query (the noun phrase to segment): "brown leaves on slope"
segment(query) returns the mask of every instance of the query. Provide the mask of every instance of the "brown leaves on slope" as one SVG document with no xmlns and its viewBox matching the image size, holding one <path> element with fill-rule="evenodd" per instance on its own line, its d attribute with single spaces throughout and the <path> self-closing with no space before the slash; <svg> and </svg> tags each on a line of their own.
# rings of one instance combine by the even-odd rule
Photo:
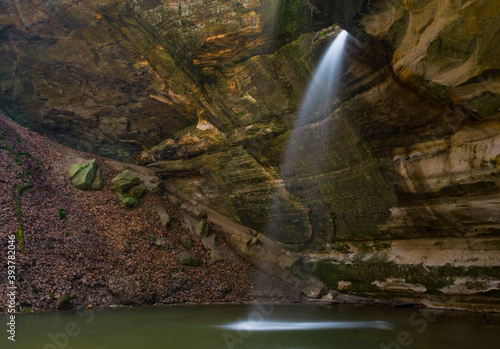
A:
<svg viewBox="0 0 500 349">
<path fill-rule="evenodd" d="M 210 264 L 210 256 L 198 239 L 193 236 L 194 246 L 188 253 L 204 261 L 201 267 L 186 267 L 178 262 L 177 255 L 186 249 L 178 242 L 180 237 L 188 232 L 181 223 L 184 214 L 162 197 L 147 192 L 140 207 L 130 210 L 121 208 L 110 188 L 111 179 L 118 174 L 109 164 L 108 159 L 68 149 L 40 135 L 28 130 L 0 115 L 0 129 L 4 131 L 6 140 L 12 150 L 0 149 L 0 247 L 2 272 L 6 270 L 6 257 L 7 235 L 14 233 L 17 228 L 11 197 L 11 187 L 22 180 L 32 182 L 33 188 L 23 193 L 20 199 L 24 228 L 25 250 L 17 255 L 17 278 L 21 287 L 18 301 L 22 307 L 32 306 L 37 310 L 54 310 L 61 294 L 69 293 L 74 307 L 81 308 L 91 304 L 95 306 L 107 306 L 114 303 L 134 305 L 163 303 L 245 301 L 250 287 L 249 275 L 256 272 L 249 263 L 243 260 L 236 264 Z M 87 192 L 76 189 L 68 179 L 66 173 L 68 154 L 75 154 L 83 158 L 97 158 L 105 180 L 104 190 Z M 156 213 L 150 207 L 156 205 L 166 206 L 175 223 L 167 230 L 161 227 Z M 169 249 L 159 249 L 152 244 L 158 237 L 168 241 Z M 5 296 L 0 301 L 0 311 L 6 311 Z M 15 161 L 12 152 L 28 154 Z M 6 273 L 1 272 L 0 286 L 6 283 Z M 63 219 L 59 212 L 64 212 L 67 216 Z"/>
</svg>

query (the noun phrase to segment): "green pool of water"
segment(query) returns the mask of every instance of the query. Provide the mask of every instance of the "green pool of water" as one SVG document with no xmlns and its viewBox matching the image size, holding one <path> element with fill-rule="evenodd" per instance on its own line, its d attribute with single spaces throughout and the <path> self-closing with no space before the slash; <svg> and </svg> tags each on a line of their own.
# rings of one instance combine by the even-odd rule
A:
<svg viewBox="0 0 500 349">
<path fill-rule="evenodd" d="M 293 305 L 289 306 L 251 305 L 195 305 L 154 308 L 128 308 L 116 309 L 17 315 L 16 324 L 15 342 L 10 341 L 7 324 L 9 320 L 7 315 L 0 316 L 4 328 L 0 342 L 0 348 L 41 349 L 81 348 L 104 349 L 125 348 L 222 349 L 226 348 L 289 349 L 399 348 L 445 349 L 497 348 L 500 341 L 500 315 L 476 313 L 411 309 L 393 309 L 345 306 Z"/>
</svg>

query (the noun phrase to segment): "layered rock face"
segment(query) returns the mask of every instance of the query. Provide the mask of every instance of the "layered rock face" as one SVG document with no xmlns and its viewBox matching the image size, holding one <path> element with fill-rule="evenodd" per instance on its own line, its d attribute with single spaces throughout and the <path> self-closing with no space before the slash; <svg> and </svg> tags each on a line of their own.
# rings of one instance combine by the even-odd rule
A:
<svg viewBox="0 0 500 349">
<path fill-rule="evenodd" d="M 316 276 L 331 290 L 364 295 L 465 307 L 492 308 L 497 298 L 500 272 L 497 260 L 500 227 L 499 204 L 500 141 L 498 61 L 493 41 L 500 28 L 494 18 L 495 4 L 484 1 L 380 1 L 309 1 L 315 8 L 302 1 L 169 1 L 141 0 L 7 2 L 0 4 L 0 107 L 13 118 L 74 147 L 153 167 L 164 180 L 190 197 L 241 224 L 266 234 L 283 248 L 295 253 L 296 262 L 288 267 L 299 277 Z M 346 42 L 339 93 L 329 101 L 332 112 L 294 127 L 294 121 L 301 98 L 322 52 L 341 29 L 326 26 L 339 23 L 353 34 Z"/>
<path fill-rule="evenodd" d="M 431 1 L 331 2 L 311 0 L 328 16 L 341 23 L 363 41 L 380 41 L 391 61 L 389 67 L 399 80 L 422 96 L 433 97 L 424 101 L 411 100 L 399 91 L 385 89 L 380 100 L 371 99 L 369 92 L 355 97 L 369 102 L 369 106 L 351 116 L 348 120 L 362 120 L 359 131 L 377 160 L 377 167 L 395 198 L 383 223 L 377 225 L 373 241 L 355 242 L 352 235 L 335 247 L 337 251 L 324 255 L 312 255 L 305 268 L 337 290 L 373 294 L 391 294 L 397 299 L 417 299 L 429 304 L 444 304 L 468 308 L 480 307 L 494 308 L 499 286 L 498 252 L 499 204 L 498 158 L 500 149 L 498 116 L 500 109 L 498 69 L 500 64 L 491 54 L 499 48 L 490 41 L 499 33 L 500 25 L 493 18 L 499 6 L 486 1 Z M 390 97 L 392 110 L 380 113 L 380 101 L 387 101 Z M 376 216 L 363 214 L 366 201 L 356 215 L 357 219 Z M 429 110 L 435 100 L 447 108 Z M 402 104 L 397 96 L 414 106 Z M 341 109 L 347 102 L 335 111 L 347 115 Z M 366 237 L 368 229 L 359 235 Z"/>
<path fill-rule="evenodd" d="M 417 89 L 432 95 L 448 105 L 459 106 L 479 119 L 493 118 L 500 116 L 500 78 L 498 74 L 499 63 L 497 58 L 500 50 L 495 39 L 500 33 L 500 24 L 496 18 L 500 7 L 499 3 L 484 0 L 468 1 L 402 1 L 398 0 L 368 1 L 359 0 L 350 2 L 338 1 L 311 0 L 326 16 L 340 23 L 345 27 L 361 36 L 367 36 L 383 43 L 390 48 L 393 69 L 399 78 Z"/>
<path fill-rule="evenodd" d="M 11 0 L 0 3 L 1 67 L 1 109 L 20 122 L 49 134 L 63 142 L 84 150 L 124 159 L 146 148 L 150 148 L 176 132 L 197 123 L 199 113 L 217 121 L 223 126 L 234 128 L 225 111 L 212 110 L 213 101 L 206 101 L 211 95 L 204 90 L 205 81 L 220 81 L 220 73 L 233 68 L 236 62 L 245 61 L 253 56 L 273 50 L 280 42 L 312 21 L 299 15 L 311 10 L 302 1 L 290 9 L 280 7 L 279 1 L 184 1 L 130 0 L 80 1 L 63 0 L 22 2 Z M 238 87 L 225 80 L 217 87 L 221 98 Z M 281 10 L 283 20 L 278 19 Z"/>
</svg>

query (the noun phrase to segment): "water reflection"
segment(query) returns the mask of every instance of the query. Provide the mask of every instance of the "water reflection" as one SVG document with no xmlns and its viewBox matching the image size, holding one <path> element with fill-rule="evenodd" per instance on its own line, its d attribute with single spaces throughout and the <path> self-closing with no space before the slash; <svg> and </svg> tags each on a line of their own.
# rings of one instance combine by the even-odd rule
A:
<svg viewBox="0 0 500 349">
<path fill-rule="evenodd" d="M 394 328 L 391 323 L 383 321 L 341 321 L 319 322 L 298 322 L 276 321 L 241 321 L 221 326 L 218 327 L 229 330 L 244 331 L 282 331 L 313 330 L 338 329 L 361 329 L 366 328 L 388 330 Z"/>
</svg>

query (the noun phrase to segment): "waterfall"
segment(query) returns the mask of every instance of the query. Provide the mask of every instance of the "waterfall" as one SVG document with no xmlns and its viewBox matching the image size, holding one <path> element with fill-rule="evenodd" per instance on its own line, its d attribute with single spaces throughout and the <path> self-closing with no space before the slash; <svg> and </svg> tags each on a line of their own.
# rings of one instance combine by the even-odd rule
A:
<svg viewBox="0 0 500 349">
<path fill-rule="evenodd" d="M 301 104 L 296 120 L 295 126 L 302 126 L 310 122 L 320 120 L 329 115 L 331 111 L 332 98 L 336 95 L 339 81 L 342 71 L 342 60 L 343 50 L 348 34 L 345 30 L 342 30 L 321 58 L 320 62 L 310 82 Z"/>
<path fill-rule="evenodd" d="M 315 156 L 316 162 L 308 168 L 308 173 L 317 173 L 321 172 L 321 166 L 323 158 L 324 141 L 330 136 L 331 130 L 321 128 L 321 121 L 328 117 L 332 111 L 334 100 L 338 93 L 338 89 L 343 70 L 342 69 L 343 56 L 345 43 L 348 37 L 348 33 L 344 30 L 342 30 L 324 53 L 303 97 L 300 108 L 296 117 L 294 128 L 289 139 L 285 154 L 282 162 L 280 171 L 283 178 L 294 176 L 294 174 L 297 163 L 303 155 L 303 147 L 308 145 L 306 139 L 308 136 L 307 127 L 320 127 L 320 130 L 316 131 L 318 135 L 314 149 L 309 149 L 307 156 Z"/>
<path fill-rule="evenodd" d="M 277 184 L 277 190 L 273 198 L 266 230 L 266 234 L 270 237 L 281 242 L 294 244 L 306 242 L 311 236 L 312 230 L 307 214 L 308 208 L 298 199 L 292 196 L 286 188 L 290 178 L 299 178 L 322 173 L 325 156 L 324 151 L 327 142 L 334 138 L 335 130 L 330 127 L 325 127 L 324 122 L 332 112 L 332 106 L 339 87 L 339 81 L 342 74 L 342 65 L 344 48 L 348 33 L 342 30 L 331 44 L 321 58 L 319 63 L 305 93 L 286 147 L 280 167 L 280 177 L 284 180 Z M 297 238 L 297 232 L 301 232 L 302 236 Z"/>
</svg>

